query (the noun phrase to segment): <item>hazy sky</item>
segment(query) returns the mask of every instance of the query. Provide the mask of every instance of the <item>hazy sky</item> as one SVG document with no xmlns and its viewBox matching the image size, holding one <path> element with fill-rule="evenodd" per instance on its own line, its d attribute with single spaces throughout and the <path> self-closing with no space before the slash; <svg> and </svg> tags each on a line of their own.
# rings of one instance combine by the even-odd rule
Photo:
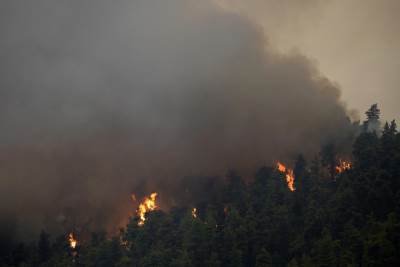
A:
<svg viewBox="0 0 400 267">
<path fill-rule="evenodd" d="M 266 34 L 252 19 L 222 9 L 210 0 L 121 0 L 71 1 L 41 0 L 31 1 L 3 0 L 0 5 L 0 133 L 0 220 L 4 213 L 7 218 L 16 217 L 17 222 L 53 226 L 93 223 L 116 226 L 118 218 L 125 218 L 133 210 L 130 195 L 155 191 L 160 192 L 160 202 L 165 203 L 161 196 L 170 196 L 173 204 L 179 197 L 162 191 L 179 189 L 179 178 L 186 176 L 208 176 L 223 175 L 230 167 L 250 175 L 261 165 L 281 161 L 291 163 L 300 152 L 311 158 L 317 153 L 322 145 L 334 142 L 338 148 L 348 147 L 356 130 L 347 118 L 348 111 L 340 99 L 340 89 L 318 71 L 318 67 L 299 52 L 281 54 L 276 49 L 285 37 L 279 31 L 290 33 L 290 24 L 279 25 L 280 13 L 285 14 L 287 20 L 295 14 L 313 13 L 311 7 L 289 6 L 286 13 L 281 3 L 270 7 L 278 15 L 271 19 L 271 35 Z M 264 39 L 270 39 L 270 46 Z"/>
<path fill-rule="evenodd" d="M 400 36 L 399 32 L 400 18 L 400 1 L 396 0 L 256 0 L 216 0 L 231 9 L 246 15 L 255 20 L 263 27 L 269 38 L 269 42 L 273 44 L 281 51 L 288 51 L 296 48 L 316 61 L 321 71 L 332 80 L 338 83 L 342 90 L 342 99 L 348 103 L 349 107 L 358 109 L 363 119 L 363 113 L 371 103 L 379 102 L 384 117 L 389 120 L 393 118 L 400 119 L 400 107 L 398 103 L 400 98 L 400 78 L 399 74 L 400 66 Z"/>
</svg>

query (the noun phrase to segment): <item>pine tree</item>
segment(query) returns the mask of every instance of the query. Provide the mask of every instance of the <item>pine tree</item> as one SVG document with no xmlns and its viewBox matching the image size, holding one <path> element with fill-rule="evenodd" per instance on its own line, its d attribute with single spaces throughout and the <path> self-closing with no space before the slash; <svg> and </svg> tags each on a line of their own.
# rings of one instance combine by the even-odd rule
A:
<svg viewBox="0 0 400 267">
<path fill-rule="evenodd" d="M 51 250 L 49 236 L 45 231 L 41 231 L 38 244 L 38 252 L 39 262 L 42 263 L 47 262 L 50 258 L 51 254 Z"/>
<path fill-rule="evenodd" d="M 378 133 L 380 128 L 380 109 L 379 109 L 377 104 L 373 104 L 365 113 L 367 117 L 366 121 L 364 121 L 363 126 L 363 131 L 366 132 L 374 132 Z"/>
<path fill-rule="evenodd" d="M 336 265 L 336 259 L 337 259 L 335 251 L 336 251 L 338 245 L 337 244 L 332 238 L 330 233 L 328 229 L 324 229 L 322 236 L 315 244 L 313 252 L 314 256 L 313 257 L 313 262 L 314 262 L 316 266 L 325 267 L 337 266 Z"/>
<path fill-rule="evenodd" d="M 336 149 L 333 143 L 330 143 L 322 147 L 320 154 L 322 166 L 326 167 L 331 177 L 331 179 L 334 179 L 335 175 L 336 157 Z"/>
<path fill-rule="evenodd" d="M 376 103 L 372 105 L 371 106 L 365 113 L 367 116 L 367 121 L 372 122 L 370 121 L 375 121 L 379 120 L 380 116 L 380 109 L 378 107 L 377 103 Z"/>
<path fill-rule="evenodd" d="M 257 254 L 256 259 L 256 263 L 255 267 L 271 267 L 272 265 L 272 258 L 269 252 L 264 248 L 262 248 L 260 252 Z"/>
<path fill-rule="evenodd" d="M 294 170 L 295 181 L 296 189 L 297 193 L 301 193 L 303 195 L 307 195 L 310 189 L 310 182 L 307 170 L 307 164 L 306 160 L 302 154 L 300 154 L 297 158 L 295 163 Z"/>
</svg>

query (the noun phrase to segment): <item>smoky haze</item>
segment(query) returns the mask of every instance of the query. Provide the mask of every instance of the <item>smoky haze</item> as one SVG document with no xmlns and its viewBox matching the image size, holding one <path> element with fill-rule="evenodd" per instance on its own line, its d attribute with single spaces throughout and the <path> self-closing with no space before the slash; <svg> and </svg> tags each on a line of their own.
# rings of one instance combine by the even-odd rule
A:
<svg viewBox="0 0 400 267">
<path fill-rule="evenodd" d="M 307 154 L 316 153 L 321 144 L 334 141 L 341 142 L 351 134 L 351 125 L 337 86 L 324 77 L 307 58 L 298 53 L 280 54 L 270 45 L 261 28 L 245 17 L 226 11 L 209 1 L 177 0 L 95 1 L 11 1 L 2 1 L 0 11 L 0 112 L 0 175 L 1 213 L 19 223 L 28 222 L 31 228 L 56 227 L 51 225 L 89 223 L 107 225 L 126 219 L 126 211 L 135 209 L 129 202 L 130 193 L 148 193 L 158 187 L 174 187 L 176 179 L 185 175 L 222 175 L 229 167 L 245 172 L 278 159 L 290 160 L 299 152 Z"/>
<path fill-rule="evenodd" d="M 382 111 L 382 118 L 389 121 L 393 119 L 399 120 L 400 107 L 397 103 L 400 97 L 398 68 L 400 68 L 400 37 L 398 33 L 400 1 L 395 0 L 275 0 L 214 0 L 219 2 L 223 7 L 235 12 L 245 14 L 262 25 L 270 40 L 279 50 L 286 51 L 297 48 L 302 53 L 315 59 L 321 72 L 341 85 L 343 97 L 350 106 L 359 110 L 365 110 L 373 103 L 378 102 Z"/>
</svg>

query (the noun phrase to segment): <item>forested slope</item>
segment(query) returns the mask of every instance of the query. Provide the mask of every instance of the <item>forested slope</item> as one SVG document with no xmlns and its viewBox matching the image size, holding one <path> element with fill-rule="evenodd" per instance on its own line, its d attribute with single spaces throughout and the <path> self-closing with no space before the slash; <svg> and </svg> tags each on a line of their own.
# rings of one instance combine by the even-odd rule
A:
<svg viewBox="0 0 400 267">
<path fill-rule="evenodd" d="M 234 171 L 229 171 L 224 178 L 197 178 L 204 186 L 199 185 L 206 197 L 188 205 L 180 205 L 167 211 L 157 209 L 146 214 L 146 222 L 138 226 L 139 217 L 132 217 L 128 226 L 112 238 L 101 232 L 94 232 L 90 239 L 81 241 L 73 250 L 68 242 L 68 234 L 55 237 L 42 232 L 38 242 L 3 245 L 0 266 L 169 266 L 222 266 L 376 266 L 400 266 L 400 166 L 400 135 L 397 131 L 395 122 L 387 123 L 379 131 L 371 128 L 380 118 L 372 108 L 352 147 L 352 155 L 341 155 L 333 143 L 323 146 L 319 155 L 307 160 L 302 155 L 298 156 L 293 165 L 294 191 L 287 187 L 286 173 L 279 171 L 276 166 L 263 166 L 256 171 L 254 177 L 244 179 Z"/>
</svg>

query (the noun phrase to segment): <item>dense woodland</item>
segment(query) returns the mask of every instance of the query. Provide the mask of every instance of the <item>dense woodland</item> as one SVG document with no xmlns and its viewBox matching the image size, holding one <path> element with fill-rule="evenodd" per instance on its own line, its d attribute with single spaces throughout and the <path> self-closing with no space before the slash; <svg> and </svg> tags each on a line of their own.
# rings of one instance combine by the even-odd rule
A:
<svg viewBox="0 0 400 267">
<path fill-rule="evenodd" d="M 276 166 L 263 166 L 256 173 L 253 179 L 244 179 L 233 171 L 229 171 L 225 178 L 199 179 L 198 187 L 205 190 L 203 197 L 198 199 L 196 203 L 175 207 L 167 211 L 157 210 L 147 213 L 145 225 L 139 226 L 137 217 L 131 218 L 130 223 L 117 235 L 111 238 L 102 232 L 95 232 L 86 242 L 79 242 L 74 250 L 68 242 L 68 234 L 56 237 L 43 231 L 36 242 L 7 244 L 0 253 L 0 266 L 97 266 L 101 267 L 118 266 L 132 266 L 155 267 L 159 266 L 186 267 L 220 266 L 225 267 L 254 266 L 258 267 L 279 266 L 400 266 L 400 137 L 394 121 L 379 126 L 379 109 L 374 104 L 366 113 L 367 117 L 352 145 L 352 155 L 341 155 L 334 143 L 322 146 L 320 153 L 311 160 L 299 155 L 293 166 L 295 181 L 295 192 L 288 189 L 284 173 L 277 171 Z M 339 173 L 335 168 L 342 156 L 351 161 L 351 168 Z M 192 213 L 196 206 L 196 214 Z"/>
</svg>

